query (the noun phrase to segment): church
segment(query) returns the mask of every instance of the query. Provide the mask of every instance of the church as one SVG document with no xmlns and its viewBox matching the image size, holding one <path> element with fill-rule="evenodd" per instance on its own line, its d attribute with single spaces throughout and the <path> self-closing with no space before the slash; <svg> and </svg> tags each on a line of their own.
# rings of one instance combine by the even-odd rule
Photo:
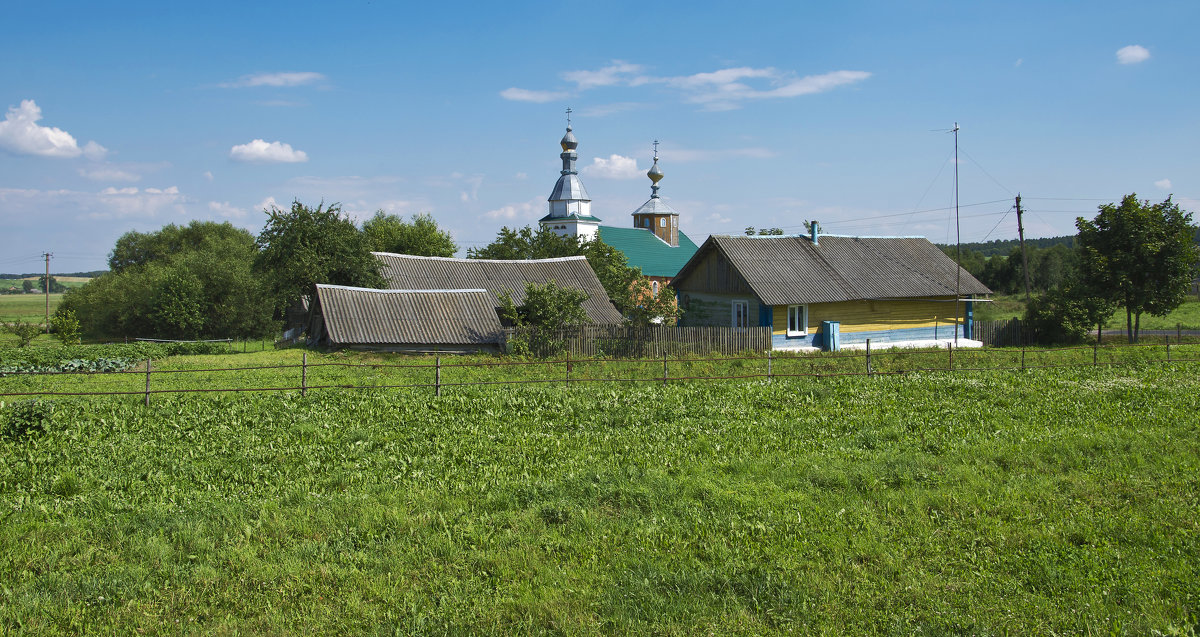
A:
<svg viewBox="0 0 1200 637">
<path fill-rule="evenodd" d="M 679 214 L 659 196 L 659 184 L 665 175 L 658 166 L 657 142 L 652 168 L 646 173 L 651 182 L 651 197 L 632 213 L 632 224 L 624 227 L 602 225 L 602 220 L 592 214 L 590 198 L 580 179 L 576 168 L 578 143 L 568 119 L 566 132 L 561 140 L 562 171 L 548 199 L 548 214 L 538 221 L 542 228 L 564 236 L 576 236 L 591 240 L 597 238 L 623 253 L 630 266 L 639 268 L 650 281 L 656 294 L 660 285 L 667 285 L 697 250 L 697 246 L 679 227 Z"/>
</svg>

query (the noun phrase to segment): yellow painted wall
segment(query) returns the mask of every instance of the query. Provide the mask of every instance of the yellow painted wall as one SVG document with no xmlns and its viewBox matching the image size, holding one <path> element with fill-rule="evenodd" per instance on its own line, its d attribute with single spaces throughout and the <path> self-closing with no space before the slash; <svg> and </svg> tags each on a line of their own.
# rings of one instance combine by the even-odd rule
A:
<svg viewBox="0 0 1200 637">
<path fill-rule="evenodd" d="M 822 321 L 839 321 L 842 333 L 930 327 L 955 324 L 955 309 L 954 296 L 940 300 L 925 300 L 851 301 L 835 303 L 812 304 L 808 306 L 808 333 L 818 332 Z M 787 306 L 773 306 L 773 334 L 786 334 L 787 322 Z M 965 315 L 965 304 L 958 304 L 958 311 Z M 958 323 L 965 320 L 960 315 Z"/>
</svg>

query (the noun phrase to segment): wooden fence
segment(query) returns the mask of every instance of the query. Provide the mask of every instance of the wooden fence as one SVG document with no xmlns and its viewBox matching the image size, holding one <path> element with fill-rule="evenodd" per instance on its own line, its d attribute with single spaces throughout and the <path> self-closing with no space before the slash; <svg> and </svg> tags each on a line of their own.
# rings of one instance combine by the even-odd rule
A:
<svg viewBox="0 0 1200 637">
<path fill-rule="evenodd" d="M 972 339 L 981 341 L 985 346 L 994 347 L 1012 347 L 1027 346 L 1039 342 L 1040 333 L 1027 323 L 1023 323 L 1020 318 L 983 321 L 975 321 L 972 327 Z"/>
<path fill-rule="evenodd" d="M 743 352 L 761 352 L 771 349 L 771 327 L 732 328 L 728 327 L 683 327 L 661 326 L 639 327 L 616 325 L 586 325 L 577 328 L 555 329 L 518 328 L 506 331 L 504 348 L 508 351 L 542 357 L 565 355 L 579 358 L 593 357 L 637 358 L 687 355 L 732 354 Z"/>
</svg>

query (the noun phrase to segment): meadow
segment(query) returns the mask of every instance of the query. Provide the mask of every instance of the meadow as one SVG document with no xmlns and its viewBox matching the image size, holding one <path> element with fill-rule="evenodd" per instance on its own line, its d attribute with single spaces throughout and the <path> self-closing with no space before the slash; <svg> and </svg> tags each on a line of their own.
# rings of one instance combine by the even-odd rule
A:
<svg viewBox="0 0 1200 637">
<path fill-rule="evenodd" d="M 5 323 L 21 320 L 29 322 L 44 323 L 46 311 L 46 296 L 35 294 L 2 294 L 0 298 L 0 322 Z M 62 298 L 62 293 L 50 294 L 50 314 L 54 312 Z"/>
<path fill-rule="evenodd" d="M 42 634 L 103 632 L 438 634 L 915 634 L 1193 634 L 1200 623 L 1200 379 L 1195 362 L 1122 366 L 676 383 L 452 386 L 435 399 L 427 388 L 295 391 L 266 394 L 156 395 L 148 408 L 136 397 L 68 398 L 0 406 L 0 426 L 31 431 L 0 439 L 0 517 L 0 624 L 6 631 Z M 163 369 L 292 361 L 299 351 L 164 358 Z M 399 359 L 334 353 L 314 361 Z M 261 382 L 289 382 L 296 368 L 283 367 Z"/>
</svg>

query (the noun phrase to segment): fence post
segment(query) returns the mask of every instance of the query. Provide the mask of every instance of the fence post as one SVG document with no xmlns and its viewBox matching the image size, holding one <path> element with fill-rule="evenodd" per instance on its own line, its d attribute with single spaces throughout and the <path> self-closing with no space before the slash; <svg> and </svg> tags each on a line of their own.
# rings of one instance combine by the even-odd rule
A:
<svg viewBox="0 0 1200 637">
<path fill-rule="evenodd" d="M 1025 347 L 1026 346 L 1022 345 L 1021 352 L 1021 369 L 1024 370 L 1025 368 Z"/>
<path fill-rule="evenodd" d="M 306 380 L 307 366 L 307 354 L 305 351 L 302 356 L 302 384 L 301 388 L 302 392 L 302 397 L 306 397 L 307 384 Z"/>
<path fill-rule="evenodd" d="M 568 388 L 570 384 L 571 369 L 570 350 L 568 346 L 565 357 L 566 369 L 566 377 L 565 381 Z"/>
<path fill-rule="evenodd" d="M 1166 348 L 1166 352 L 1167 362 L 1170 363 L 1171 361 L 1171 354 L 1169 336 L 1168 334 L 1167 339 Z"/>
<path fill-rule="evenodd" d="M 145 395 L 145 399 L 144 403 L 147 408 L 150 403 L 151 373 L 151 368 L 152 362 L 149 357 L 146 361 Z"/>
<path fill-rule="evenodd" d="M 440 370 L 440 355 L 435 358 L 435 396 L 440 397 L 441 393 Z"/>
<path fill-rule="evenodd" d="M 868 376 L 872 375 L 873 369 L 872 371 L 871 346 L 871 339 L 867 337 L 866 342 L 866 371 Z"/>
<path fill-rule="evenodd" d="M 772 375 L 772 349 L 768 347 L 767 354 L 767 360 L 768 364 L 767 367 L 767 377 L 770 382 Z"/>
<path fill-rule="evenodd" d="M 663 359 L 663 383 L 664 387 L 667 385 L 668 371 L 667 355 L 664 350 Z"/>
<path fill-rule="evenodd" d="M 949 357 L 949 370 L 953 372 L 954 366 L 954 358 L 953 356 L 954 352 L 953 343 L 948 341 L 947 346 Z"/>
<path fill-rule="evenodd" d="M 1093 366 L 1098 365 L 1098 354 L 1099 340 L 1094 344 L 1093 357 Z"/>
</svg>

